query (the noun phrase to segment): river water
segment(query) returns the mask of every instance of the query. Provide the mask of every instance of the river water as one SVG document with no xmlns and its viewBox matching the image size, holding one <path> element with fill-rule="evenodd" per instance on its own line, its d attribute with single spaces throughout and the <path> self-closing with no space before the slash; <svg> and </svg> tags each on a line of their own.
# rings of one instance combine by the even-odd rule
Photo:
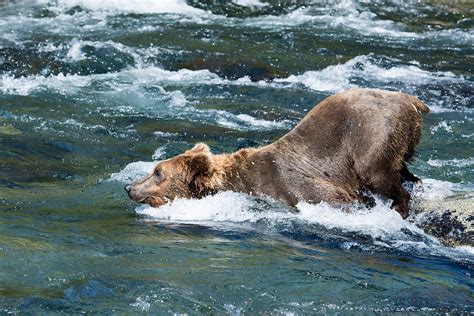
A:
<svg viewBox="0 0 474 316">
<path fill-rule="evenodd" d="M 214 314 L 288 314 L 351 312 L 367 314 L 385 311 L 422 312 L 474 312 L 473 281 L 474 248 L 471 234 L 459 245 L 447 246 L 421 228 L 429 207 L 445 209 L 461 205 L 470 213 L 474 208 L 474 173 L 473 14 L 469 2 L 350 2 L 297 2 L 238 0 L 231 2 L 165 0 L 161 1 L 124 1 L 60 0 L 56 1 L 0 1 L 0 313 L 99 312 L 105 313 Z M 226 191 L 200 200 L 181 200 L 158 209 L 130 202 L 122 186 L 151 170 L 155 161 L 175 156 L 203 140 L 215 153 L 268 144 L 290 130 L 315 104 L 333 93 L 354 87 L 372 87 L 414 93 L 433 110 L 425 118 L 423 136 L 412 169 L 425 183 L 414 190 L 414 202 L 420 209 L 405 221 L 387 207 L 391 203 L 375 197 L 375 206 L 347 213 L 324 204 L 299 203 L 293 210 L 276 203 Z"/>
</svg>

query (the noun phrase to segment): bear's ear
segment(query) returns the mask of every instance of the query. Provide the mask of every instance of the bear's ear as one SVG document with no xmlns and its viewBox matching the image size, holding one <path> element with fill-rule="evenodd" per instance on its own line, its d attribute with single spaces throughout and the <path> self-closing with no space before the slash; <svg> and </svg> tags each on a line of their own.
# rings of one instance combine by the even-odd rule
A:
<svg viewBox="0 0 474 316">
<path fill-rule="evenodd" d="M 193 148 L 185 152 L 185 154 L 189 154 L 206 153 L 211 153 L 209 147 L 204 143 L 197 143 Z"/>
<path fill-rule="evenodd" d="M 192 177 L 199 175 L 208 175 L 212 173 L 212 162 L 210 156 L 207 154 L 198 153 L 196 154 L 188 154 L 184 156 L 186 165 L 189 173 Z"/>
<path fill-rule="evenodd" d="M 211 190 L 211 180 L 213 175 L 214 169 L 212 158 L 212 155 L 208 153 L 192 153 L 186 152 L 184 156 L 184 162 L 186 166 L 187 173 L 186 178 L 191 192 L 193 196 L 197 197 L 201 197 Z"/>
</svg>

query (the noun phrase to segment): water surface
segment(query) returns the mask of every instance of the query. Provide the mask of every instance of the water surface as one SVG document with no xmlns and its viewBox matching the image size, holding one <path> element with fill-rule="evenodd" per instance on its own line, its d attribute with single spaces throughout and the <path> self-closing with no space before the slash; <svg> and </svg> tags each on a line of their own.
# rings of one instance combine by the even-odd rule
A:
<svg viewBox="0 0 474 316">
<path fill-rule="evenodd" d="M 319 312 L 474 312 L 473 273 L 474 254 L 472 236 L 451 225 L 440 237 L 463 234 L 463 246 L 447 246 L 421 228 L 430 210 L 463 209 L 465 213 L 474 210 L 474 174 L 473 13 L 468 3 L 328 2 L 282 3 L 277 1 L 237 0 L 224 4 L 202 1 L 113 1 L 102 3 L 86 0 L 0 2 L 0 306 L 3 313 L 94 312 L 138 313 L 299 314 Z M 333 93 L 355 87 L 371 87 L 411 93 L 423 100 L 433 111 L 425 118 L 423 137 L 411 169 L 424 180 L 424 186 L 414 189 L 414 214 L 405 222 L 389 208 L 390 202 L 377 199 L 375 208 L 360 208 L 349 214 L 324 204 L 312 205 L 302 202 L 293 210 L 279 204 L 229 192 L 199 200 L 181 200 L 157 210 L 128 201 L 122 185 L 150 171 L 155 161 L 174 156 L 203 140 L 217 153 L 268 144 L 290 130 L 315 104 Z"/>
</svg>

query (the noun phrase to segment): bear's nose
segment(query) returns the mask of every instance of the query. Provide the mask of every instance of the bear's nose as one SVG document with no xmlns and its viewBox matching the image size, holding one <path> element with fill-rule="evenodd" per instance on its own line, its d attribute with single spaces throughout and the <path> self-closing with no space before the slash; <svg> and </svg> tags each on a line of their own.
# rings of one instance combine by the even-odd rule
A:
<svg viewBox="0 0 474 316">
<path fill-rule="evenodd" d="M 128 193 L 131 191 L 131 186 L 132 185 L 128 184 L 124 186 L 125 191 Z"/>
</svg>

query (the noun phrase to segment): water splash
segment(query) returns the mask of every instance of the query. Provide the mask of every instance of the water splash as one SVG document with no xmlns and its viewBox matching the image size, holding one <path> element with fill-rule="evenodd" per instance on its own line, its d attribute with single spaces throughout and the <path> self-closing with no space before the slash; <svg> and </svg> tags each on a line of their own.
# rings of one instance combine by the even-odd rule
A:
<svg viewBox="0 0 474 316">
<path fill-rule="evenodd" d="M 325 236 L 320 230 L 335 230 L 354 239 L 354 233 L 363 236 L 370 236 L 373 246 L 361 244 L 357 239 L 350 244 L 342 242 L 340 247 L 360 247 L 364 249 L 370 249 L 375 246 L 382 250 L 391 249 L 420 253 L 426 251 L 436 256 L 448 256 L 454 258 L 471 259 L 473 248 L 466 246 L 451 248 L 443 246 L 437 239 L 425 233 L 415 224 L 423 222 L 423 218 L 418 216 L 408 221 L 404 220 L 395 212 L 390 207 L 391 202 L 375 196 L 375 207 L 354 206 L 347 210 L 332 207 L 326 203 L 312 204 L 302 201 L 296 205 L 297 212 L 281 204 L 270 199 L 262 200 L 240 193 L 226 191 L 199 199 L 177 199 L 170 204 L 155 208 L 145 205 L 136 208 L 137 213 L 146 216 L 147 220 L 174 223 L 185 223 L 205 225 L 220 228 L 232 229 L 237 224 L 263 225 L 265 227 L 284 231 L 295 227 Z M 465 189 L 450 182 L 431 179 L 424 179 L 424 185 L 413 192 L 414 199 L 430 200 L 435 199 L 442 199 L 455 194 L 457 189 Z M 130 164 L 120 172 L 111 176 L 110 180 L 128 183 L 141 176 L 150 173 L 156 163 L 148 162 L 138 162 Z"/>
<path fill-rule="evenodd" d="M 372 55 L 361 55 L 351 59 L 343 64 L 333 65 L 318 71 L 308 71 L 300 75 L 292 75 L 287 78 L 281 79 L 276 79 L 275 82 L 301 84 L 313 90 L 321 91 L 338 92 L 347 89 L 357 87 L 356 81 L 367 80 L 377 82 L 381 85 L 389 83 L 403 83 L 403 85 L 412 84 L 421 85 L 435 82 L 444 83 L 452 82 L 455 83 L 467 83 L 466 79 L 451 72 L 432 72 L 422 69 L 417 65 L 390 66 L 390 63 L 396 63 L 400 61 L 396 60 L 385 60 L 382 58 L 379 60 Z"/>
<path fill-rule="evenodd" d="M 399 214 L 391 210 L 389 202 L 377 199 L 375 207 L 369 208 L 354 206 L 350 212 L 332 207 L 326 203 L 312 204 L 301 202 L 296 206 L 298 212 L 292 211 L 278 203 L 270 201 L 266 204 L 257 199 L 243 194 L 232 192 L 221 192 L 215 195 L 208 196 L 198 200 L 178 199 L 172 203 L 156 208 L 144 205 L 136 208 L 136 213 L 146 216 L 146 220 L 170 223 L 180 223 L 204 225 L 221 229 L 234 229 L 240 225 L 249 224 L 272 231 L 290 232 L 296 229 L 295 233 L 317 234 L 319 238 L 330 239 L 336 238 L 343 248 L 359 248 L 365 251 L 390 251 L 396 249 L 403 252 L 448 257 L 458 260 L 474 261 L 473 253 L 474 248 L 467 246 L 456 247 L 452 248 L 444 246 L 434 237 L 427 234 L 413 223 L 402 219 Z M 350 245 L 345 241 L 349 238 L 353 240 Z M 363 236 L 370 236 L 369 241 Z"/>
<path fill-rule="evenodd" d="M 148 0 L 144 0 L 131 2 L 126 0 L 58 0 L 57 4 L 61 7 L 66 9 L 78 6 L 95 11 L 107 11 L 121 13 L 161 14 L 165 13 L 191 15 L 201 15 L 207 13 L 204 11 L 186 4 L 186 1 L 182 0 L 162 0 L 158 1 Z"/>
<path fill-rule="evenodd" d="M 269 5 L 268 3 L 264 3 L 258 0 L 232 0 L 233 3 L 238 5 L 241 6 L 254 8 L 252 7 L 258 7 L 258 8 L 270 6 Z"/>
</svg>

